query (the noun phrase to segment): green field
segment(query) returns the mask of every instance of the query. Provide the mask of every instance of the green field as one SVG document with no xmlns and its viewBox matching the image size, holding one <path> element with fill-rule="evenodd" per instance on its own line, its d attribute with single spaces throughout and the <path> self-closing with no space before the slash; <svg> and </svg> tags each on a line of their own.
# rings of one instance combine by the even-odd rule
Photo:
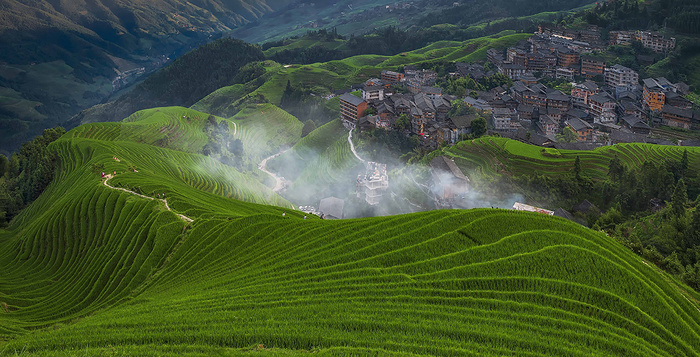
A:
<svg viewBox="0 0 700 357">
<path fill-rule="evenodd" d="M 618 157 L 624 165 L 630 168 L 638 168 L 646 161 L 659 164 L 666 160 L 680 160 L 684 150 L 688 150 L 688 156 L 692 167 L 700 168 L 700 150 L 690 147 L 686 148 L 638 143 L 606 146 L 590 151 L 568 150 L 558 150 L 560 157 L 555 157 L 543 154 L 543 148 L 504 138 L 496 137 L 484 137 L 475 140 L 463 141 L 448 150 L 448 154 L 452 156 L 463 171 L 468 172 L 476 171 L 484 174 L 491 175 L 499 173 L 516 174 L 555 174 L 572 172 L 576 156 L 580 158 L 582 166 L 582 174 L 591 178 L 602 179 L 607 177 L 608 166 L 612 158 Z"/>
</svg>

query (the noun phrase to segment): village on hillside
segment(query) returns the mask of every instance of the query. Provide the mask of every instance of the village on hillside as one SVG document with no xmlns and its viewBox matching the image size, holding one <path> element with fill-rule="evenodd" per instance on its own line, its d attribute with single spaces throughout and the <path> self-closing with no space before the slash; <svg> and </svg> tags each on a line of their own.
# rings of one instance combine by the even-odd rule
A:
<svg viewBox="0 0 700 357">
<path fill-rule="evenodd" d="M 472 121 L 480 117 L 486 118 L 489 133 L 520 140 L 536 145 L 570 149 L 587 149 L 619 143 L 638 142 L 669 145 L 698 146 L 700 141 L 678 129 L 695 129 L 700 126 L 700 113 L 691 101 L 684 97 L 690 90 L 686 83 L 672 83 L 665 78 L 641 78 L 636 71 L 620 64 L 608 64 L 603 57 L 612 46 L 641 46 L 651 55 L 638 55 L 634 60 L 645 65 L 662 57 L 675 47 L 675 39 L 647 31 L 611 31 L 605 44 L 599 28 L 591 26 L 584 30 L 575 30 L 544 24 L 528 39 L 506 49 L 489 48 L 486 63 L 456 63 L 453 70 L 440 78 L 435 70 L 408 65 L 393 71 L 383 70 L 380 78 L 369 79 L 363 85 L 335 92 L 340 98 L 340 117 L 364 129 L 381 128 L 395 130 L 397 120 L 405 115 L 410 123 L 404 130 L 420 137 L 422 146 L 431 150 L 445 144 L 453 144 L 470 134 Z M 507 83 L 485 90 L 467 88 L 464 96 L 444 94 L 444 83 L 461 79 L 477 84 L 489 78 L 505 79 Z M 452 107 L 463 103 L 472 108 L 468 113 L 450 114 Z M 546 85 L 553 82 L 563 84 L 555 87 Z"/>
</svg>

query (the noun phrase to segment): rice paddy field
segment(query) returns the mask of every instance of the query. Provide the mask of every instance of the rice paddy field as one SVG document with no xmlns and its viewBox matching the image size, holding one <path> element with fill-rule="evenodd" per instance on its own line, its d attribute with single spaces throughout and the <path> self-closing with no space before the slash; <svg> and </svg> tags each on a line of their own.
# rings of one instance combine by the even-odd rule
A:
<svg viewBox="0 0 700 357">
<path fill-rule="evenodd" d="M 646 160 L 659 165 L 666 160 L 681 160 L 684 150 L 688 150 L 689 165 L 700 169 L 700 150 L 693 147 L 683 147 L 636 143 L 605 146 L 592 151 L 544 149 L 541 147 L 527 144 L 514 140 L 497 137 L 484 137 L 475 140 L 463 141 L 449 149 L 448 154 L 454 158 L 456 163 L 465 172 L 476 172 L 488 175 L 504 173 L 511 174 L 550 174 L 567 173 L 573 171 L 576 157 L 580 157 L 583 174 L 596 179 L 604 179 L 607 175 L 609 163 L 612 158 L 618 157 L 624 165 L 629 168 L 640 167 Z"/>
<path fill-rule="evenodd" d="M 350 220 L 323 220 L 289 209 L 288 203 L 255 180 L 193 152 L 203 141 L 198 132 L 205 115 L 185 108 L 162 108 L 135 114 L 123 122 L 84 125 L 69 132 L 50 147 L 60 156 L 60 172 L 49 188 L 6 229 L 0 230 L 0 356 L 81 356 L 246 355 L 252 353 L 274 355 L 434 355 L 521 356 L 525 355 L 696 356 L 700 354 L 700 295 L 651 266 L 608 236 L 559 218 L 530 213 L 491 209 L 434 211 L 404 215 Z M 502 139 L 485 138 L 454 148 L 455 156 L 477 147 L 494 152 L 478 165 L 487 169 L 496 161 L 520 160 L 540 162 L 536 151 Z M 333 121 L 301 140 L 290 153 L 304 158 L 321 149 L 338 156 L 350 155 L 336 143 L 345 137 L 343 126 Z M 629 148 L 611 147 L 628 163 L 635 162 L 639 150 L 655 151 L 654 147 Z M 592 152 L 584 167 L 593 172 L 599 169 L 609 152 Z M 162 147 L 151 143 L 169 134 L 172 125 L 183 138 Z M 96 163 L 114 175 L 107 186 L 93 168 Z M 167 202 L 146 198 L 163 193 Z M 562 152 L 560 160 L 571 160 L 572 153 Z M 659 158 L 674 154 L 669 151 L 658 151 Z"/>
</svg>

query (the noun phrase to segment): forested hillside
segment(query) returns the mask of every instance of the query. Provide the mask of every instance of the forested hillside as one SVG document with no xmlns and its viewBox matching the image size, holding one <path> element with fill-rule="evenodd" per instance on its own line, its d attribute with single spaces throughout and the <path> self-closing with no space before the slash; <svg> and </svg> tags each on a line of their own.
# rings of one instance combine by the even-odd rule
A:
<svg viewBox="0 0 700 357">
<path fill-rule="evenodd" d="M 229 38 L 217 40 L 188 53 L 169 66 L 151 76 L 128 93 L 112 102 L 90 108 L 72 119 L 71 125 L 78 125 L 84 123 L 102 121 L 117 121 L 139 110 L 159 106 L 190 106 L 210 93 L 222 87 L 247 82 L 254 73 L 241 72 L 241 68 L 248 63 L 265 59 L 259 47 Z"/>
</svg>

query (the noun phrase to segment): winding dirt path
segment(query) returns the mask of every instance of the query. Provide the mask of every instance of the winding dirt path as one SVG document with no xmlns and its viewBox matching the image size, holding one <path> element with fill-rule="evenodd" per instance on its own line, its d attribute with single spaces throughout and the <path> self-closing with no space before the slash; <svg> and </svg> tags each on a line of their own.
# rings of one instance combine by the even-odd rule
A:
<svg viewBox="0 0 700 357">
<path fill-rule="evenodd" d="M 291 149 L 287 149 L 266 158 L 262 160 L 258 167 L 262 171 L 266 173 L 274 178 L 276 182 L 274 189 L 273 187 L 273 192 L 278 193 L 285 188 L 285 179 L 269 171 L 266 167 L 268 161 L 277 157 Z"/>
<path fill-rule="evenodd" d="M 103 184 L 111 189 L 118 190 L 134 195 L 138 196 L 145 199 L 162 201 L 164 204 L 166 209 L 172 212 L 184 221 L 191 223 L 194 220 L 182 214 L 180 214 L 172 211 L 167 202 L 166 199 L 158 199 L 140 194 L 123 188 L 120 188 L 109 185 L 108 182 L 114 175 L 109 174 L 105 175 L 105 179 L 103 180 Z"/>
<path fill-rule="evenodd" d="M 349 130 L 348 138 L 348 142 L 350 146 L 351 150 L 353 154 L 357 159 L 363 163 L 366 163 L 366 161 L 359 156 L 355 149 L 354 143 L 352 141 L 352 132 L 354 128 L 354 126 L 351 126 Z"/>
</svg>

